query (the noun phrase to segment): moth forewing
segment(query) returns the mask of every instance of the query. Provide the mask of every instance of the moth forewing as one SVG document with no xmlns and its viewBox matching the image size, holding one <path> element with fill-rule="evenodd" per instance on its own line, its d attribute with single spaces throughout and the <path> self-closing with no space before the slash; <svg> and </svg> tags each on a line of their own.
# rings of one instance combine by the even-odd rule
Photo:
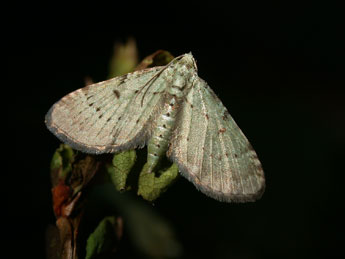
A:
<svg viewBox="0 0 345 259">
<path fill-rule="evenodd" d="M 148 129 L 152 123 L 152 119 L 164 104 L 161 100 L 163 95 L 153 93 L 162 91 L 161 87 L 165 85 L 158 82 L 163 79 L 159 78 L 150 86 L 149 90 L 144 97 L 143 86 L 163 68 L 161 67 L 155 67 L 131 73 L 79 89 L 67 95 L 53 105 L 46 116 L 46 124 L 49 130 L 64 142 L 66 142 L 74 148 L 87 153 L 98 153 L 114 152 L 137 147 L 143 145 L 147 137 Z"/>
</svg>

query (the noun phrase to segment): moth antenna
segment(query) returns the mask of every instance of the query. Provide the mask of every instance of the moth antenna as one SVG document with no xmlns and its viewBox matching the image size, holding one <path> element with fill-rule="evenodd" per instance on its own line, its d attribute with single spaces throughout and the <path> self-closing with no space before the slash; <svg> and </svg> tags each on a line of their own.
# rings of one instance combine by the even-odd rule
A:
<svg viewBox="0 0 345 259">
<path fill-rule="evenodd" d="M 157 79 L 159 75 L 167 69 L 171 63 L 178 59 L 179 59 L 184 55 L 181 55 L 175 58 L 166 65 L 157 73 L 146 83 L 145 84 L 139 91 L 142 91 L 146 86 L 150 84 L 151 86 L 152 84 Z M 145 91 L 141 100 L 141 106 L 143 106 L 143 101 L 147 92 L 150 87 L 148 87 Z"/>
</svg>

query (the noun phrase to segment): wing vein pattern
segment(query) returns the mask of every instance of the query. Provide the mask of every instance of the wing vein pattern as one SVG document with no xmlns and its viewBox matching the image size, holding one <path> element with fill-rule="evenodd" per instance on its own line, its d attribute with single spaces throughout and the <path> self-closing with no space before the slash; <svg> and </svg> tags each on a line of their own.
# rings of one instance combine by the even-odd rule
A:
<svg viewBox="0 0 345 259">
<path fill-rule="evenodd" d="M 163 69 L 160 67 L 154 67 L 115 78 L 79 89 L 63 97 L 59 102 L 55 103 L 46 115 L 46 124 L 51 131 L 63 141 L 69 144 L 74 148 L 90 153 L 94 153 L 115 152 L 144 145 L 146 141 L 149 137 L 154 126 L 153 119 L 164 103 L 164 94 L 153 94 L 156 92 L 164 92 L 166 85 L 163 78 L 158 78 L 150 84 L 146 96 L 143 96 L 144 92 L 140 91 L 150 79 Z"/>
<path fill-rule="evenodd" d="M 197 188 L 206 194 L 221 201 L 234 202 L 239 202 L 252 201 L 260 198 L 264 190 L 265 184 L 263 170 L 255 152 L 244 135 L 230 115 L 227 110 L 205 81 L 199 79 L 198 83 L 191 89 L 187 96 L 187 100 L 192 102 L 192 106 L 188 102 L 184 102 L 174 132 L 173 132 L 169 149 L 167 153 L 168 157 L 178 165 L 183 176 L 195 184 Z"/>
</svg>

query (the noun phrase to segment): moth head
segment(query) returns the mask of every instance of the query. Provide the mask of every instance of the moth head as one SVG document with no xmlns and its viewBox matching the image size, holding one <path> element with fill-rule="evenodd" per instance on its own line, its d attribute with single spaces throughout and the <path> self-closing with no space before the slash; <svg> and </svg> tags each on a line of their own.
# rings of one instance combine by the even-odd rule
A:
<svg viewBox="0 0 345 259">
<path fill-rule="evenodd" d="M 195 70 L 193 71 L 197 72 L 197 67 L 196 62 L 191 52 L 184 54 L 175 58 L 178 64 L 184 66 L 186 69 L 191 70 Z"/>
</svg>

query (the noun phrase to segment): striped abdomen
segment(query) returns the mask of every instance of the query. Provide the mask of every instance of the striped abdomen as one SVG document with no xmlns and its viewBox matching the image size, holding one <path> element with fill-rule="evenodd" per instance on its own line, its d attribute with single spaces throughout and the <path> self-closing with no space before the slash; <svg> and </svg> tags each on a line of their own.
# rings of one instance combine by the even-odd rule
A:
<svg viewBox="0 0 345 259">
<path fill-rule="evenodd" d="M 155 167 L 158 163 L 161 157 L 166 155 L 166 153 L 172 132 L 175 122 L 177 110 L 176 108 L 177 104 L 175 97 L 172 97 L 170 101 L 166 103 L 161 114 L 157 120 L 157 125 L 153 132 L 153 133 L 148 143 L 148 152 L 147 163 L 149 166 L 149 171 L 153 171 Z"/>
</svg>

